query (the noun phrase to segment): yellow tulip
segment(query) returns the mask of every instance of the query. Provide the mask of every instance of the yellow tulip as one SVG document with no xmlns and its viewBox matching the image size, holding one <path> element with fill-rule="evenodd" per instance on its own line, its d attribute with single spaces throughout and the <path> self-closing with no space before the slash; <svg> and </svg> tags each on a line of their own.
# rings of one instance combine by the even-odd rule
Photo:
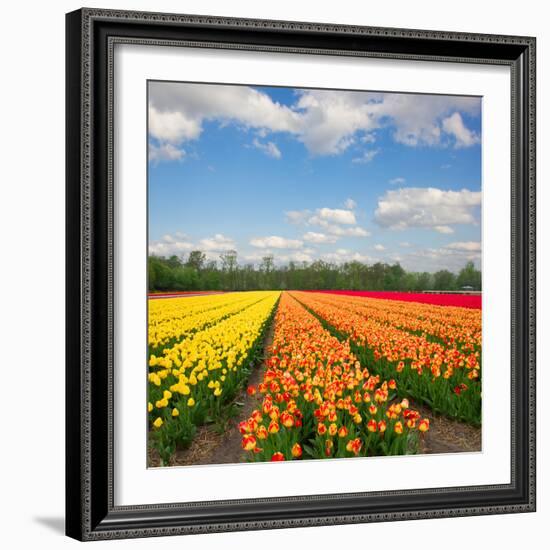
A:
<svg viewBox="0 0 550 550">
<path fill-rule="evenodd" d="M 163 425 L 163 421 L 161 417 L 157 417 L 155 421 L 153 422 L 153 426 L 158 429 L 159 428 Z"/>
</svg>

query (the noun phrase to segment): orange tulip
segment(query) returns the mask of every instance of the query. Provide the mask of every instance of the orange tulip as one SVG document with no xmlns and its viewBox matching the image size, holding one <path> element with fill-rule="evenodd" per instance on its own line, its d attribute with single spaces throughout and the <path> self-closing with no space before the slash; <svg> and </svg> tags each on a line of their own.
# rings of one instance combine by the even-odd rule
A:
<svg viewBox="0 0 550 550">
<path fill-rule="evenodd" d="M 361 450 L 362 444 L 361 440 L 359 438 L 355 438 L 355 439 L 349 441 L 346 445 L 346 449 L 348 452 L 352 452 L 357 456 Z"/>
<path fill-rule="evenodd" d="M 429 419 L 425 418 L 421 420 L 418 426 L 418 430 L 421 432 L 425 432 L 429 430 Z"/>
<path fill-rule="evenodd" d="M 298 458 L 300 458 L 302 455 L 302 448 L 300 444 L 299 443 L 295 443 L 292 448 L 291 452 L 293 457 Z"/>
<path fill-rule="evenodd" d="M 256 439 L 254 435 L 246 435 L 242 440 L 242 445 L 243 449 L 247 451 L 251 451 L 256 448 Z"/>
</svg>

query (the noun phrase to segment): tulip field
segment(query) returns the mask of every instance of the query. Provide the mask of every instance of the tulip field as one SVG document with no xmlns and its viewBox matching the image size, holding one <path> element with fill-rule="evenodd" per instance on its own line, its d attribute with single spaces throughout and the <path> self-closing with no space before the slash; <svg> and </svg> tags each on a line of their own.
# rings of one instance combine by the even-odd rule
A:
<svg viewBox="0 0 550 550">
<path fill-rule="evenodd" d="M 230 418 L 238 430 L 240 461 L 274 461 L 412 454 L 421 452 L 421 442 L 431 427 L 425 411 L 472 426 L 481 426 L 481 310 L 472 299 L 463 307 L 458 296 L 452 296 L 452 305 L 441 305 L 397 297 L 380 297 L 375 293 L 295 291 L 257 291 L 149 298 L 148 401 L 149 442 L 163 465 L 170 465 L 174 454 L 192 445 L 198 429 Z M 234 414 L 244 399 L 252 403 L 245 415 Z M 249 381 L 255 372 L 255 384 Z"/>
</svg>

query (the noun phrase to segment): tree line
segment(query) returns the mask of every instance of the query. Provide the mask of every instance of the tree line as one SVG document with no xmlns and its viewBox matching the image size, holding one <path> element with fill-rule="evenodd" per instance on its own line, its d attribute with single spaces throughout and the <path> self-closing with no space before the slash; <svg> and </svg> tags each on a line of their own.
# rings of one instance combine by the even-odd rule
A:
<svg viewBox="0 0 550 550">
<path fill-rule="evenodd" d="M 327 289 L 338 290 L 417 291 L 435 290 L 440 291 L 460 290 L 466 287 L 476 290 L 481 290 L 481 272 L 475 268 L 473 262 L 468 262 L 457 275 L 449 270 L 440 270 L 435 273 L 406 271 L 399 263 L 390 264 L 379 262 L 369 265 L 356 261 L 335 264 L 319 260 L 310 263 L 291 261 L 284 265 L 276 265 L 273 255 L 266 255 L 258 265 L 250 263 L 242 265 L 237 262 L 237 252 L 232 250 L 221 254 L 219 261 L 209 260 L 201 250 L 190 251 L 186 259 L 176 256 L 164 257 L 152 255 L 148 257 L 148 291 L 210 290 L 233 291 L 260 290 L 323 290 Z"/>
</svg>

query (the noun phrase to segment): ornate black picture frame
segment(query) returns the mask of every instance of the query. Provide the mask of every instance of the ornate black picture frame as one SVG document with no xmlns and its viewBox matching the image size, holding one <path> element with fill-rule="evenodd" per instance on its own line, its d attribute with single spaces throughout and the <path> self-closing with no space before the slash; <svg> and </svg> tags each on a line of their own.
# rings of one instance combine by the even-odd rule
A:
<svg viewBox="0 0 550 550">
<path fill-rule="evenodd" d="M 535 511 L 535 69 L 535 39 L 531 37 L 504 36 L 200 16 L 84 9 L 67 14 L 66 57 L 67 76 L 66 189 L 67 222 L 66 321 L 66 534 L 80 540 L 90 540 L 415 519 Z M 512 284 L 511 379 L 511 484 L 501 485 L 304 496 L 216 502 L 158 504 L 116 507 L 113 496 L 113 381 L 115 336 L 113 326 L 113 215 L 113 47 L 125 43 L 282 52 L 506 65 L 511 69 L 512 246 L 511 253 Z"/>
</svg>

